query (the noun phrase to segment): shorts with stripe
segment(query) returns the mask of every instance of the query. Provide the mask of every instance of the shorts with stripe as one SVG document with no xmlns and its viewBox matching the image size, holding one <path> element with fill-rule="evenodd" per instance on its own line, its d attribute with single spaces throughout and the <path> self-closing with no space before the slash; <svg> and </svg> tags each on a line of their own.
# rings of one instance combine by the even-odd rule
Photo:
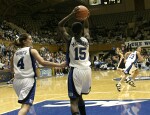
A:
<svg viewBox="0 0 150 115">
<path fill-rule="evenodd" d="M 36 82 L 34 78 L 26 78 L 24 79 L 14 79 L 13 86 L 18 97 L 18 103 L 25 104 L 27 104 L 32 105 L 32 104 L 34 100 L 36 86 Z"/>
<path fill-rule="evenodd" d="M 136 69 L 137 71 L 137 69 L 135 65 L 136 64 L 130 63 L 127 62 L 125 65 L 124 73 L 127 74 L 132 74 Z"/>
<path fill-rule="evenodd" d="M 35 91 L 36 87 L 35 82 L 32 88 L 27 96 L 24 100 L 18 100 L 18 103 L 25 104 L 30 104 L 28 105 L 32 106 L 34 99 L 35 95 Z"/>
<path fill-rule="evenodd" d="M 75 68 L 71 67 L 69 72 L 68 79 L 68 94 L 69 98 L 76 98 L 80 96 L 82 94 L 88 94 L 90 92 L 91 84 L 91 68 L 89 67 L 85 69 L 83 69 Z"/>
</svg>

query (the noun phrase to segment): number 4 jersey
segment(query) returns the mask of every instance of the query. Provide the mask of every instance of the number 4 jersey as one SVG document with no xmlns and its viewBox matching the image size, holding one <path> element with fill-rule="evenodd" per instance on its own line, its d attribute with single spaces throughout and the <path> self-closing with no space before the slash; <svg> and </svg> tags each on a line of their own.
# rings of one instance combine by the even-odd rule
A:
<svg viewBox="0 0 150 115">
<path fill-rule="evenodd" d="M 83 68 L 89 67 L 91 64 L 91 62 L 89 60 L 89 45 L 88 40 L 84 37 L 79 38 L 82 40 L 80 41 L 82 41 L 87 45 L 82 45 L 82 44 L 76 41 L 74 37 L 73 36 L 68 46 L 67 59 L 67 61 L 70 67 Z"/>
<path fill-rule="evenodd" d="M 35 75 L 35 66 L 36 68 L 35 63 L 35 61 L 33 57 L 30 52 L 30 47 L 23 47 L 25 48 L 21 48 L 16 51 L 13 58 L 14 72 L 15 72 L 14 77 L 19 79 L 28 78 L 33 78 Z"/>
</svg>

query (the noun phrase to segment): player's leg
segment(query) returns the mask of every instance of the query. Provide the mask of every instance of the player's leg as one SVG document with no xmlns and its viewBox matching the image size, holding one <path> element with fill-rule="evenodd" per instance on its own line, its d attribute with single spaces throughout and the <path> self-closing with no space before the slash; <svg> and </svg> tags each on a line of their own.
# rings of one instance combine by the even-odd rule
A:
<svg viewBox="0 0 150 115">
<path fill-rule="evenodd" d="M 126 83 L 127 83 L 133 87 L 135 87 L 135 83 L 134 82 L 135 78 L 138 74 L 139 73 L 137 68 L 136 68 L 134 64 L 133 64 L 130 70 L 129 71 L 130 75 L 131 73 L 132 78 L 127 78 Z"/>
<path fill-rule="evenodd" d="M 116 85 L 117 90 L 120 92 L 121 90 L 121 86 L 122 82 L 126 79 L 126 74 L 125 76 L 124 69 L 125 67 L 120 65 L 123 65 L 121 64 L 120 64 L 117 69 L 117 71 L 121 78 L 120 80 Z"/>
<path fill-rule="evenodd" d="M 82 94 L 79 98 L 78 106 L 80 113 L 80 115 L 86 115 L 86 112 L 84 100 L 83 101 Z"/>
<path fill-rule="evenodd" d="M 70 98 L 71 110 L 72 115 L 79 115 L 79 111 L 78 107 L 79 97 L 77 98 Z"/>
<path fill-rule="evenodd" d="M 125 66 L 124 60 L 123 58 L 120 64 L 119 64 L 117 69 L 119 76 L 120 74 L 121 79 L 118 83 L 117 85 L 116 83 L 117 90 L 120 91 L 121 91 L 121 83 L 125 81 L 123 80 L 125 80 L 127 76 L 124 72 Z"/>
<path fill-rule="evenodd" d="M 79 76 L 80 80 L 78 81 L 82 81 L 81 85 L 82 83 L 82 88 L 81 95 L 79 97 L 79 101 L 78 106 L 80 113 L 80 115 L 86 115 L 86 112 L 85 105 L 84 101 L 82 97 L 82 94 L 89 94 L 89 93 L 91 89 L 91 68 L 90 67 L 88 68 L 83 70 L 79 70 L 79 72 L 81 76 Z"/>
<path fill-rule="evenodd" d="M 132 76 L 133 82 L 139 73 L 139 70 L 137 69 L 133 72 Z"/>
<path fill-rule="evenodd" d="M 36 86 L 36 82 L 35 82 L 30 91 L 29 93 L 28 91 L 28 94 L 26 98 L 22 100 L 18 100 L 18 102 L 22 104 L 20 111 L 19 110 L 18 115 L 26 115 L 29 111 L 31 106 L 32 106 L 34 99 Z M 22 95 L 23 95 L 23 94 L 22 93 Z"/>
<path fill-rule="evenodd" d="M 136 87 L 134 82 L 135 78 L 138 74 L 139 72 L 137 68 L 135 71 L 133 71 L 131 76 L 133 77 L 131 78 L 128 77 L 126 80 L 126 84 L 127 83 L 133 87 Z"/>
<path fill-rule="evenodd" d="M 116 84 L 117 89 L 120 93 L 121 89 L 121 85 L 123 81 L 124 82 L 127 76 L 127 75 L 122 72 L 122 76 L 120 81 Z"/>
<path fill-rule="evenodd" d="M 116 70 L 118 74 L 122 77 L 123 73 L 123 69 L 119 68 L 116 69 L 118 70 Z"/>
<path fill-rule="evenodd" d="M 18 115 L 26 115 L 30 109 L 30 105 L 28 104 L 22 104 L 21 108 L 18 113 Z"/>
<path fill-rule="evenodd" d="M 73 77 L 78 77 L 73 74 L 77 73 L 74 71 L 77 69 L 71 68 L 69 72 L 68 79 L 68 95 L 70 99 L 71 111 L 72 115 L 79 115 L 79 113 L 78 104 L 80 95 L 78 94 L 76 88 L 75 89 L 76 81 L 75 83 L 73 79 L 75 78 Z"/>
</svg>

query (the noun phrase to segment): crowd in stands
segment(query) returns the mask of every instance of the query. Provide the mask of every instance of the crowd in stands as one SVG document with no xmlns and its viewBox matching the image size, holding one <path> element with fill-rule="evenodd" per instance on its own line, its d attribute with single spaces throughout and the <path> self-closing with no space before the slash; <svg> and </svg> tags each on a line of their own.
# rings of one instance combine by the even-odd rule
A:
<svg viewBox="0 0 150 115">
<path fill-rule="evenodd" d="M 42 47 L 40 50 L 40 55 L 46 60 L 52 62 L 60 63 L 66 60 L 66 56 L 65 55 L 61 50 L 57 52 L 53 53 L 52 53 L 48 50 L 46 48 Z M 67 67 L 63 68 L 55 67 L 54 70 L 55 73 L 53 74 L 57 76 L 62 76 L 68 72 L 68 68 Z M 40 65 L 39 65 L 40 67 L 42 66 Z"/>
<path fill-rule="evenodd" d="M 150 21 L 148 20 L 148 16 L 147 16 L 150 11 L 150 10 L 148 10 L 142 12 L 138 14 L 132 12 L 119 14 L 96 15 L 91 15 L 89 19 L 90 25 L 91 36 L 93 39 L 93 43 L 112 43 L 118 41 L 123 41 L 121 42 L 130 41 L 145 40 L 150 39 Z M 9 21 L 3 20 L 5 21 L 1 22 L 0 29 L 0 35 L 7 40 L 12 40 L 17 36 L 15 35 L 19 35 L 21 31 L 27 32 L 32 35 L 33 39 L 35 43 L 42 43 L 55 44 L 64 43 L 64 41 L 60 41 L 61 36 L 59 32 L 58 31 L 57 25 L 61 18 L 59 14 L 55 14 L 50 15 L 42 15 L 43 17 L 40 16 L 40 15 L 28 17 L 23 16 L 18 18 L 11 20 L 10 18 Z M 16 25 L 17 26 L 19 27 L 17 29 Z M 71 27 L 69 26 L 68 30 Z"/>
<path fill-rule="evenodd" d="M 137 20 L 136 18 L 135 22 L 127 22 L 123 21 L 117 22 L 114 26 L 110 28 L 103 26 L 97 26 L 93 29 L 92 30 L 92 34 L 95 40 L 100 43 L 110 43 L 118 41 L 124 41 L 122 42 L 129 41 L 133 41 L 146 40 L 150 39 L 150 21 L 145 20 L 142 18 L 139 19 L 137 16 Z"/>
<path fill-rule="evenodd" d="M 33 37 L 33 41 L 34 43 L 47 44 L 45 43 L 51 44 L 55 44 L 58 42 L 54 40 L 55 38 L 56 35 L 57 37 L 57 33 L 55 32 L 53 33 L 47 30 L 43 31 L 42 30 L 42 35 L 39 34 L 39 32 L 35 31 L 36 32 L 32 31 L 28 31 L 24 30 L 23 32 L 21 30 L 23 29 L 18 27 L 17 29 L 13 27 L 11 22 L 7 22 L 5 19 L 0 25 L 0 39 L 6 40 L 9 41 L 14 41 L 14 39 L 16 39 L 19 35 L 24 32 L 28 32 Z"/>
<path fill-rule="evenodd" d="M 14 50 L 13 47 L 10 46 L 6 47 L 5 44 L 1 43 L 0 46 L 0 68 L 1 70 L 6 69 L 10 69 L 10 61 L 13 55 Z M 65 54 L 61 51 L 53 53 L 51 52 L 47 49 L 43 47 L 39 50 L 40 55 L 46 60 L 51 62 L 55 62 L 60 63 L 64 61 L 65 59 Z M 55 71 L 54 75 L 60 76 L 58 75 L 63 76 L 68 70 L 68 68 L 54 68 L 54 73 Z M 42 66 L 38 64 L 40 68 Z"/>
<path fill-rule="evenodd" d="M 5 40 L 12 41 L 15 39 L 16 39 L 16 35 L 19 35 L 18 31 L 14 29 L 13 30 L 10 26 L 10 22 L 9 24 L 5 19 L 1 24 L 0 27 L 0 38 Z"/>
<path fill-rule="evenodd" d="M 141 16 L 135 16 L 135 18 L 133 14 L 132 18 L 133 20 L 124 20 L 114 19 L 116 22 L 112 24 L 113 25 L 109 27 L 105 25 L 100 23 L 100 22 L 105 21 L 105 17 L 106 17 L 108 18 L 109 14 L 106 16 L 107 15 L 101 16 L 94 16 L 91 15 L 89 20 L 90 24 L 90 30 L 92 39 L 93 38 L 92 42 L 96 44 L 99 43 L 107 43 L 122 42 L 129 41 L 146 40 L 150 39 L 150 21 L 149 21 L 145 18 Z M 45 15 L 45 19 L 43 19 L 38 16 L 38 18 L 34 17 L 30 18 L 23 17 L 20 21 L 14 21 L 13 22 L 14 18 L 11 23 L 11 19 L 7 20 L 3 20 L 0 24 L 0 39 L 9 41 L 13 41 L 23 32 L 27 32 L 31 34 L 33 38 L 33 42 L 35 43 L 44 44 L 60 44 L 64 43 L 57 29 L 57 24 L 61 18 L 60 17 L 59 15 L 50 15 L 47 20 Z M 0 62 L 6 65 L 2 67 L 9 68 L 10 60 L 13 50 L 11 47 L 6 47 L 4 43 L 0 43 Z M 41 51 L 40 52 L 44 59 L 51 61 L 58 62 L 65 60 L 65 56 L 62 52 L 50 53 L 50 51 L 43 49 L 45 50 Z M 105 60 L 99 59 L 101 60 L 97 59 L 101 62 L 102 65 L 106 63 L 111 67 L 115 67 L 111 58 L 107 57 Z M 55 70 L 59 72 L 55 73 L 58 75 L 62 74 L 62 73 L 65 69 L 63 70 L 59 68 L 55 68 Z M 122 14 L 121 15 L 121 16 L 125 15 L 127 18 L 129 14 L 130 18 L 130 14 L 125 13 L 127 14 Z M 116 14 L 116 19 L 120 15 L 120 14 Z M 110 15 L 110 17 L 114 17 L 115 15 Z M 149 55 L 147 59 L 148 61 L 149 59 Z M 150 12 L 150 11 L 146 11 L 146 12 Z M 113 21 L 113 19 L 109 18 Z M 95 60 L 95 64 L 97 63 Z M 148 53 L 144 54 L 147 55 Z M 95 19 L 97 17 L 96 21 Z M 70 28 L 69 26 L 68 29 Z"/>
</svg>

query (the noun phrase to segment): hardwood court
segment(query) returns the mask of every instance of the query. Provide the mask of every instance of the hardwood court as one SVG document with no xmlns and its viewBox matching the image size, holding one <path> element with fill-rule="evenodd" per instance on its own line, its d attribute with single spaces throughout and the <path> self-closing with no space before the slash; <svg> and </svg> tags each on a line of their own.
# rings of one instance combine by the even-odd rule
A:
<svg viewBox="0 0 150 115">
<path fill-rule="evenodd" d="M 134 88 L 125 83 L 123 84 L 121 93 L 120 91 L 119 93 L 114 85 L 118 82 L 113 80 L 115 78 L 119 78 L 119 76 L 116 70 L 108 70 L 102 71 L 98 70 L 100 71 L 93 71 L 92 74 L 92 88 L 90 94 L 84 97 L 85 100 L 128 100 L 133 99 L 131 100 L 138 99 L 150 99 L 150 80 L 138 80 L 135 82 L 136 86 Z M 45 100 L 69 100 L 67 94 L 67 75 L 63 76 L 65 77 L 57 77 L 55 76 L 48 78 L 37 79 L 37 85 L 35 99 L 34 104 Z M 12 87 L 12 85 L 2 84 L 4 85 L 0 85 L 0 114 L 10 111 L 20 108 L 20 104 L 17 103 L 17 97 Z M 150 71 L 141 71 L 139 75 L 141 78 L 144 77 L 150 77 Z"/>
</svg>

